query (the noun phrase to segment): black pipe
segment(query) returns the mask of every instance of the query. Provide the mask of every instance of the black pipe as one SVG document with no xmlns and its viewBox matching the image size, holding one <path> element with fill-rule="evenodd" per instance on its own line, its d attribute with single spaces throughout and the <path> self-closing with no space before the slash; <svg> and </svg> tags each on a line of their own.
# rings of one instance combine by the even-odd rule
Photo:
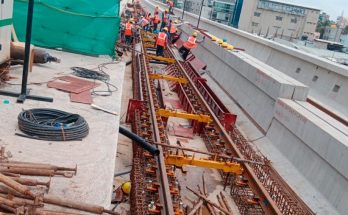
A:
<svg viewBox="0 0 348 215">
<path fill-rule="evenodd" d="M 160 151 L 154 146 L 144 140 L 144 139 L 137 135 L 127 129 L 124 128 L 120 126 L 119 128 L 119 132 L 129 138 L 135 142 L 140 146 L 151 153 L 153 155 L 159 155 L 160 153 Z"/>
<path fill-rule="evenodd" d="M 32 24 L 33 16 L 34 4 L 34 0 L 29 0 L 28 7 L 27 21 L 26 32 L 25 51 L 24 64 L 23 69 L 22 86 L 21 91 L 21 95 L 26 95 L 27 93 L 27 88 L 28 70 L 29 66 L 30 50 L 31 40 Z"/>
<path fill-rule="evenodd" d="M 199 25 L 201 17 L 202 10 L 203 8 L 204 0 L 202 0 L 201 5 L 201 7 L 198 20 L 197 25 L 197 29 L 199 29 Z"/>
<path fill-rule="evenodd" d="M 127 62 L 126 61 L 126 66 L 130 65 L 132 62 L 132 60 L 131 60 Z"/>
</svg>

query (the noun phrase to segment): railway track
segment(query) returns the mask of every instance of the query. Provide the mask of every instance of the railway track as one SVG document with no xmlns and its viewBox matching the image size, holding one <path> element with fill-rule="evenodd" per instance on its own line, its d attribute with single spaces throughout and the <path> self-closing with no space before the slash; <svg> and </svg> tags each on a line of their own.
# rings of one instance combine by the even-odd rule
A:
<svg viewBox="0 0 348 215">
<path fill-rule="evenodd" d="M 164 57 L 175 59 L 175 63 L 167 66 L 164 71 L 178 77 L 184 77 L 190 82 L 186 84 L 175 83 L 173 88 L 180 98 L 187 113 L 210 115 L 213 120 L 209 125 L 192 120 L 194 132 L 203 138 L 207 148 L 211 153 L 230 156 L 231 160 L 224 158 L 219 158 L 225 161 L 232 161 L 232 157 L 266 163 L 267 165 L 252 164 L 246 162 L 242 163 L 244 171 L 242 176 L 237 176 L 220 172 L 225 186 L 230 189 L 230 193 L 239 210 L 241 215 L 262 214 L 309 215 L 314 214 L 283 180 L 272 167 L 267 159 L 260 154 L 256 153 L 237 128 L 226 125 L 221 111 L 226 109 L 222 103 L 213 99 L 207 87 L 203 86 L 199 75 L 190 64 L 175 58 L 174 52 L 170 49 L 166 49 Z M 164 161 L 164 155 L 168 152 L 166 147 L 157 146 L 161 152 L 158 158 L 152 156 L 134 143 L 133 148 L 133 169 L 131 175 L 132 182 L 131 203 L 131 214 L 185 214 L 182 204 L 179 185 L 172 166 L 165 166 Z M 131 122 L 133 131 L 151 143 L 169 144 L 166 131 L 166 123 L 162 118 L 156 115 L 156 111 L 163 106 L 162 96 L 156 87 L 156 80 L 149 79 L 149 75 L 155 73 L 152 62 L 146 56 L 151 49 L 145 47 L 143 40 L 145 35 L 141 34 L 139 40 L 135 42 L 132 53 L 133 91 L 134 100 L 129 101 L 133 114 L 127 116 L 127 121 Z"/>
</svg>

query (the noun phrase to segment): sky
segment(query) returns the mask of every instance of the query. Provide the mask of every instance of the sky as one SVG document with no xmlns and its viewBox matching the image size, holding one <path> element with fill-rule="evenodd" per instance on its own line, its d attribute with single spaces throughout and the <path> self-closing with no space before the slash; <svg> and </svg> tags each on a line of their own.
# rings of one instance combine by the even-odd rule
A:
<svg viewBox="0 0 348 215">
<path fill-rule="evenodd" d="M 299 4 L 307 6 L 316 8 L 321 9 L 322 12 L 325 12 L 329 14 L 331 20 L 336 20 L 337 16 L 341 16 L 342 10 L 344 10 L 344 17 L 348 17 L 348 0 L 286 0 L 286 2 Z"/>
</svg>

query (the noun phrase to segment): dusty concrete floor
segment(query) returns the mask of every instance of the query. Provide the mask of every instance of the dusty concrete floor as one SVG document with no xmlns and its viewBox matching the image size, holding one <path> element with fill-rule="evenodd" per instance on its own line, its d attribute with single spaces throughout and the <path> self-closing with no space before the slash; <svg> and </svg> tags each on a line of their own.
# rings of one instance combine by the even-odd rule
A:
<svg viewBox="0 0 348 215">
<path fill-rule="evenodd" d="M 118 140 L 118 148 L 116 157 L 115 162 L 115 173 L 123 172 L 129 170 L 131 170 L 132 166 L 132 141 L 123 135 L 119 135 Z M 133 98 L 131 64 L 126 67 L 124 76 L 123 93 L 121 99 L 121 111 L 120 126 L 123 126 L 131 130 L 130 125 L 125 123 L 128 104 L 129 99 Z M 122 185 L 122 183 L 126 182 L 130 180 L 130 174 L 124 174 L 126 175 L 119 176 L 114 178 L 114 187 L 117 188 Z M 115 211 L 119 212 L 121 214 L 128 214 L 129 210 L 129 206 L 128 202 L 118 204 Z M 130 56 L 125 56 L 123 61 L 130 61 Z"/>
<path fill-rule="evenodd" d="M 83 202 L 96 204 L 105 207 L 109 207 L 111 198 L 113 177 L 117 147 L 119 116 L 115 116 L 96 110 L 92 109 L 89 105 L 70 102 L 69 94 L 46 86 L 46 82 L 55 77 L 71 73 L 70 67 L 75 66 L 79 66 L 92 69 L 96 69 L 99 64 L 112 61 L 109 57 L 93 57 L 63 52 L 59 51 L 49 50 L 52 55 L 62 59 L 60 64 L 52 63 L 34 66 L 33 72 L 29 74 L 29 78 L 28 83 L 43 83 L 38 85 L 31 84 L 29 87 L 33 95 L 48 96 L 54 98 L 54 102 L 50 103 L 28 100 L 23 104 L 17 104 L 15 98 L 0 96 L 1 121 L 0 137 L 1 135 L 0 145 L 5 146 L 7 150 L 11 152 L 13 160 L 47 163 L 63 166 L 73 167 L 77 164 L 78 170 L 77 175 L 71 178 L 56 177 L 52 178 L 52 184 L 49 194 L 56 195 L 67 199 L 78 200 Z M 17 115 L 24 109 L 29 109 L 31 108 L 53 108 L 79 114 L 84 117 L 89 124 L 90 131 L 88 136 L 81 141 L 67 142 L 57 142 L 36 140 L 15 136 L 15 132 L 19 132 L 17 124 Z M 111 78 L 111 83 L 118 87 L 118 91 L 107 97 L 99 96 L 94 96 L 94 103 L 98 105 L 120 113 L 121 105 L 121 99 L 125 65 L 124 61 L 119 63 L 106 65 L 105 72 L 109 74 Z M 17 92 L 21 91 L 19 86 L 22 69 L 22 67 L 14 67 L 11 71 L 11 76 L 16 77 L 10 83 L 14 85 L 7 85 L 1 90 L 8 90 Z M 105 85 L 102 84 L 97 90 L 105 90 Z M 3 100 L 8 100 L 10 104 L 4 104 Z"/>
</svg>

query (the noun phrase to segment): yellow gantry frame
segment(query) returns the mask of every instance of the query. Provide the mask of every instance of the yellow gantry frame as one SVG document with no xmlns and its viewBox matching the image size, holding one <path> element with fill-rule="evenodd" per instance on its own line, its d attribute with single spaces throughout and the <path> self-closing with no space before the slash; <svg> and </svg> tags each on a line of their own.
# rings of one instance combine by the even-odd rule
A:
<svg viewBox="0 0 348 215">
<path fill-rule="evenodd" d="M 173 165 L 179 167 L 181 167 L 185 165 L 197 166 L 198 167 L 209 168 L 221 170 L 227 173 L 233 173 L 239 175 L 243 174 L 243 169 L 240 164 L 232 162 L 226 162 L 202 159 L 195 159 L 194 157 L 178 155 L 169 155 L 165 156 L 165 161 L 166 165 Z"/>
<path fill-rule="evenodd" d="M 173 81 L 185 84 L 188 83 L 188 80 L 184 78 L 167 75 L 157 74 L 149 74 L 149 77 L 152 79 L 162 79 L 170 81 Z"/>
<path fill-rule="evenodd" d="M 168 58 L 160 56 L 153 55 L 149 54 L 147 54 L 146 57 L 150 59 L 161 61 L 168 62 L 166 63 L 172 64 L 176 62 L 176 60 L 172 58 Z"/>
<path fill-rule="evenodd" d="M 211 123 L 212 121 L 211 117 L 209 115 L 197 114 L 184 113 L 182 112 L 173 111 L 165 109 L 158 109 L 156 113 L 157 113 L 157 115 L 164 117 L 175 117 L 187 119 L 193 120 L 197 120 L 199 122 L 207 123 Z"/>
</svg>

